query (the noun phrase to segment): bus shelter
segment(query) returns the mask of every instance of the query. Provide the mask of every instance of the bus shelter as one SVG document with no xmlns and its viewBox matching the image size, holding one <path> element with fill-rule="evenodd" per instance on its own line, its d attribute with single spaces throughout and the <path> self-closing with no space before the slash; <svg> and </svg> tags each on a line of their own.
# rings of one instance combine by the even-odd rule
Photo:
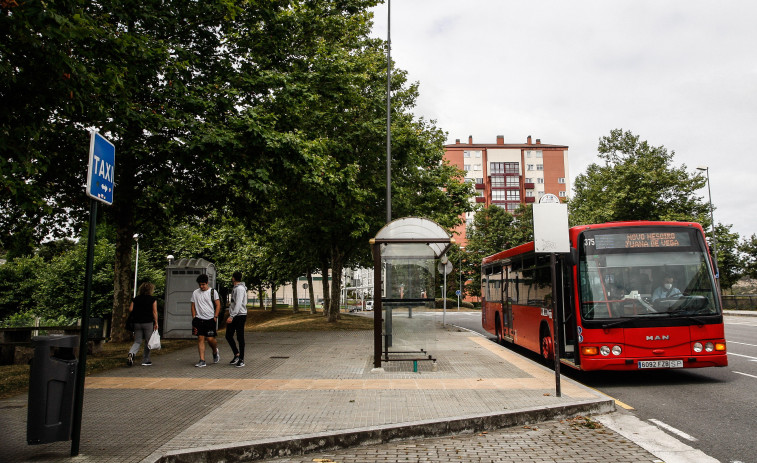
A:
<svg viewBox="0 0 757 463">
<path fill-rule="evenodd" d="M 423 330 L 423 322 L 405 323 L 395 323 L 396 317 L 412 318 L 413 308 L 424 307 L 433 307 L 437 292 L 436 267 L 437 260 L 446 253 L 454 241 L 442 227 L 430 220 L 417 217 L 405 217 L 393 221 L 385 225 L 370 242 L 374 261 L 374 368 L 381 368 L 382 362 L 403 361 L 413 361 L 416 367 L 419 360 L 436 361 L 422 345 L 424 333 L 433 333 L 431 329 Z M 433 319 L 429 318 L 424 322 L 433 324 Z"/>
</svg>

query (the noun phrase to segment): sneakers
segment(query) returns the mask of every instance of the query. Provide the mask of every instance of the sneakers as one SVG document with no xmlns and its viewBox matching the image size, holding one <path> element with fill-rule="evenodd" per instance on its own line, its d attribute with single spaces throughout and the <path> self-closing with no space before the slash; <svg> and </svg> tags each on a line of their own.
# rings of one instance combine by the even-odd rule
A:
<svg viewBox="0 0 757 463">
<path fill-rule="evenodd" d="M 243 360 L 239 360 L 235 365 L 235 367 L 240 368 L 245 366 L 245 364 Z"/>
<path fill-rule="evenodd" d="M 127 366 L 131 367 L 133 365 L 134 361 L 134 354 L 130 352 L 127 356 L 127 362 L 126 360 Z"/>
<path fill-rule="evenodd" d="M 206 367 L 207 365 L 205 361 L 204 360 L 200 360 L 199 362 L 195 364 L 195 367 Z"/>
<path fill-rule="evenodd" d="M 234 357 L 229 363 L 231 365 L 236 365 L 239 360 L 239 355 L 235 356 Z"/>
<path fill-rule="evenodd" d="M 150 360 L 147 360 L 143 361 L 141 365 L 144 366 L 148 366 L 152 365 L 152 362 Z"/>
<path fill-rule="evenodd" d="M 217 350 L 213 353 L 213 359 L 214 363 L 219 363 L 220 359 L 220 353 L 219 349 L 215 349 Z"/>
</svg>

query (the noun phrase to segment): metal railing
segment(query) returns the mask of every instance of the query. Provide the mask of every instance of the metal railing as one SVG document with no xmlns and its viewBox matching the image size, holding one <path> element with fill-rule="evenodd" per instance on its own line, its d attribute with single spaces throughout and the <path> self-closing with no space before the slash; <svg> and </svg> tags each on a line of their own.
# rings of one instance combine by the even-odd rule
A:
<svg viewBox="0 0 757 463">
<path fill-rule="evenodd" d="M 724 310 L 757 310 L 757 295 L 723 295 L 722 298 Z"/>
</svg>

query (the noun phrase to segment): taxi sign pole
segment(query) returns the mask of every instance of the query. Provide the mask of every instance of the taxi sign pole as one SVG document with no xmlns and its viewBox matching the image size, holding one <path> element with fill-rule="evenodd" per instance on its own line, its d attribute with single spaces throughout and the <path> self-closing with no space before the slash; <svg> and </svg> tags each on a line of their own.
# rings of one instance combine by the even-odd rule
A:
<svg viewBox="0 0 757 463">
<path fill-rule="evenodd" d="M 79 455 L 84 388 L 89 327 L 89 316 L 91 304 L 92 272 L 96 237 L 97 203 L 101 201 L 108 205 L 112 204 L 113 196 L 115 161 L 115 146 L 95 131 L 91 132 L 89 155 L 86 193 L 90 198 L 90 213 L 85 274 L 84 300 L 80 328 L 79 360 L 75 385 L 71 437 L 72 442 L 70 455 L 74 457 Z"/>
<path fill-rule="evenodd" d="M 88 246 L 85 275 L 85 286 L 84 303 L 82 312 L 79 353 L 79 360 L 75 386 L 73 418 L 71 456 L 77 456 L 79 452 L 83 403 L 84 382 L 86 373 L 86 361 L 89 325 L 89 314 L 91 303 L 91 287 L 94 247 L 96 236 L 97 201 L 90 198 L 90 215 L 88 239 Z"/>
</svg>

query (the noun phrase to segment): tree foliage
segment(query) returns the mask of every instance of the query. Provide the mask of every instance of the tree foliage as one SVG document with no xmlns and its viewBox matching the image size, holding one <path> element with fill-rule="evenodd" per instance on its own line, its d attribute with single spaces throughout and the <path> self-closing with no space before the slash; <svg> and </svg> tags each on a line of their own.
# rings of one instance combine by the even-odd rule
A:
<svg viewBox="0 0 757 463">
<path fill-rule="evenodd" d="M 481 296 L 480 282 L 481 278 L 480 269 L 483 258 L 533 240 L 533 207 L 521 205 L 513 215 L 497 205 L 492 205 L 477 212 L 472 225 L 468 229 L 466 234 L 468 242 L 465 249 L 466 263 L 464 278 L 468 278 L 472 281 L 466 288 L 473 296 Z"/>
<path fill-rule="evenodd" d="M 685 164 L 678 167 L 673 165 L 674 152 L 669 152 L 664 146 L 654 147 L 629 131 L 615 129 L 607 136 L 600 138 L 597 156 L 604 162 L 591 164 L 585 173 L 578 175 L 574 183 L 574 196 L 569 200 L 570 217 L 572 225 L 634 220 L 692 221 L 703 223 L 705 227 L 709 225 L 708 206 L 697 193 L 705 184 L 706 179 L 700 175 L 687 173 Z"/>
<path fill-rule="evenodd" d="M 757 279 L 757 234 L 752 234 L 751 237 L 743 239 L 739 244 L 738 250 L 743 254 L 743 265 L 744 275 L 745 275 L 753 279 Z"/>
</svg>

